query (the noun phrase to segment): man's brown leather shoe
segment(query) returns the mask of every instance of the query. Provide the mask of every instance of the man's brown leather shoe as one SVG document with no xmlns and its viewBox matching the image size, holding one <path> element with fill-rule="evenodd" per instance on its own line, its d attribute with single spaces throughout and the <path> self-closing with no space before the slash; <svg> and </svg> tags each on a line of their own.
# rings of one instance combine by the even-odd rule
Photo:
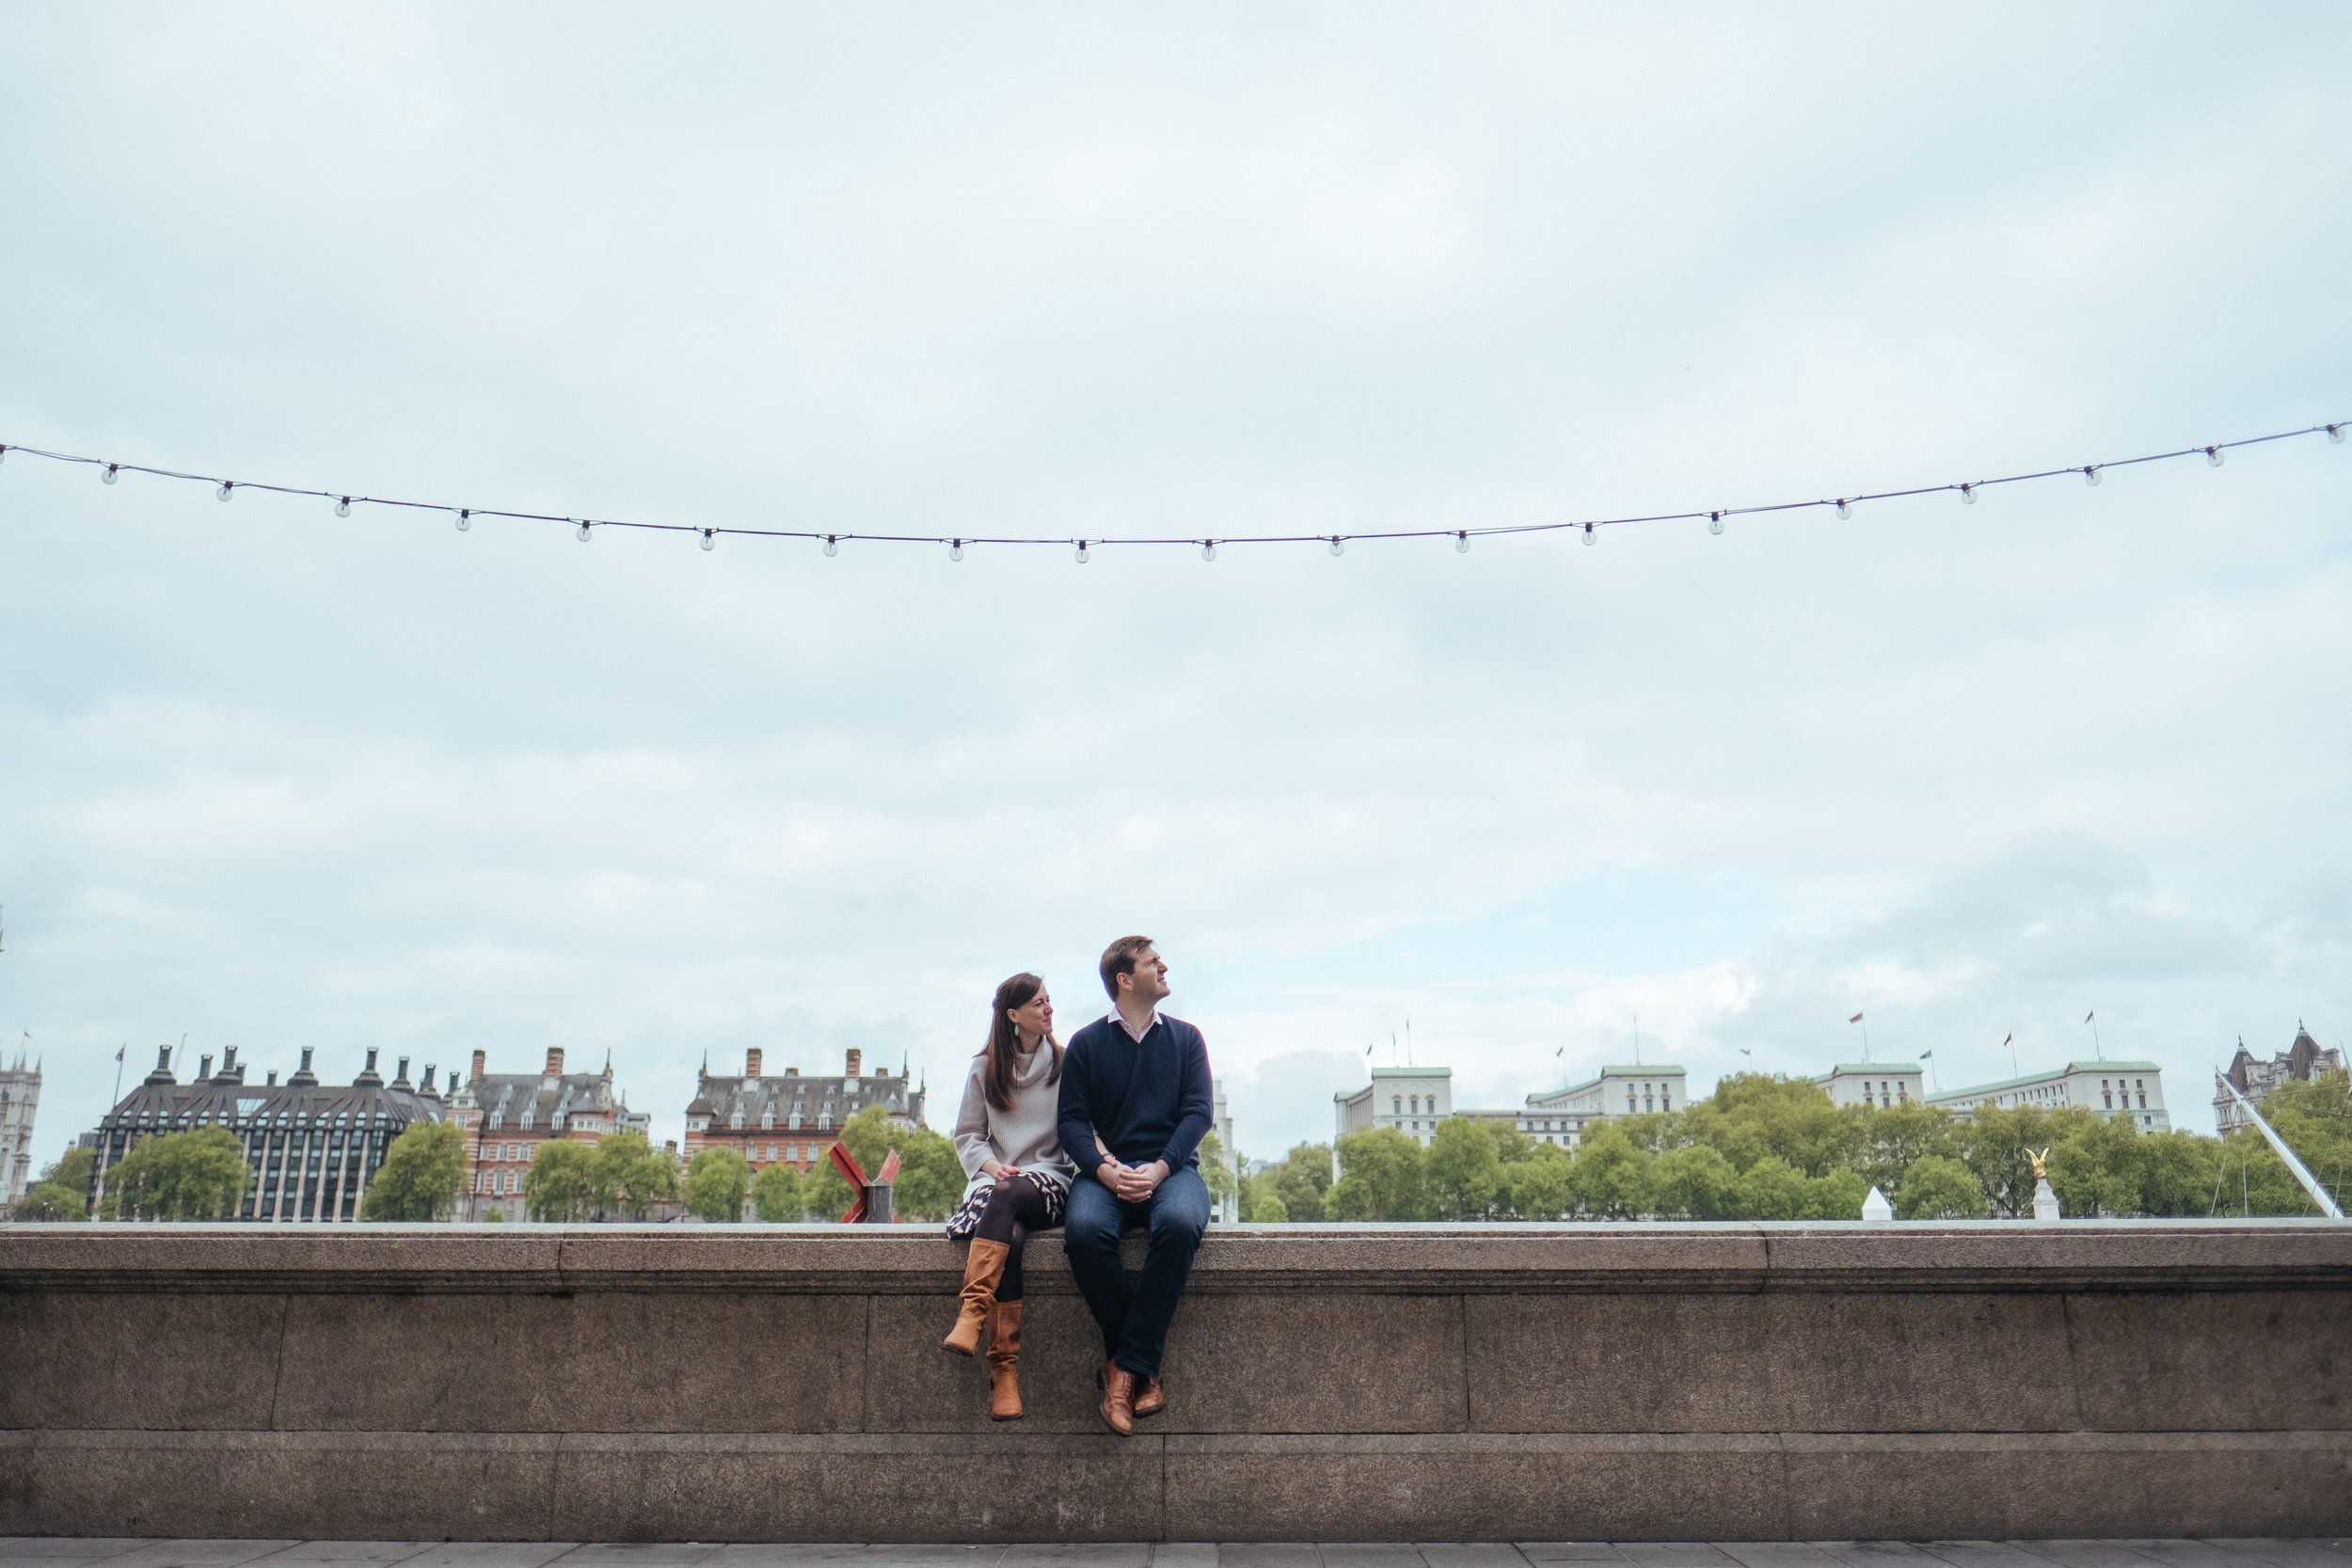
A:
<svg viewBox="0 0 2352 1568">
<path fill-rule="evenodd" d="M 1100 1413 L 1106 1425 L 1120 1436 L 1132 1435 L 1133 1426 L 1134 1375 L 1112 1361 L 1106 1361 L 1098 1380 L 1104 1391 Z"/>
<path fill-rule="evenodd" d="M 1136 1380 L 1132 1405 L 1133 1416 L 1137 1418 L 1147 1418 L 1164 1410 L 1167 1402 L 1164 1386 L 1158 1377 L 1143 1377 Z"/>
</svg>

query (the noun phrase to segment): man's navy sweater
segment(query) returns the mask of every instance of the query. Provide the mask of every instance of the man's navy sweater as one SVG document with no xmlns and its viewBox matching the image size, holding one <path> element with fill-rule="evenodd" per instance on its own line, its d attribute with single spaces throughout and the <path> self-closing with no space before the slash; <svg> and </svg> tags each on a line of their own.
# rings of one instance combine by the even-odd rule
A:
<svg viewBox="0 0 2352 1568">
<path fill-rule="evenodd" d="M 1062 1149 L 1085 1172 L 1092 1174 L 1101 1163 L 1097 1136 L 1123 1164 L 1139 1165 L 1165 1159 L 1171 1172 L 1197 1164 L 1197 1146 L 1213 1126 L 1213 1093 L 1204 1038 L 1198 1027 L 1162 1014 L 1138 1042 L 1114 1015 L 1080 1028 L 1067 1046 L 1059 1088 L 1057 1124 Z"/>
</svg>

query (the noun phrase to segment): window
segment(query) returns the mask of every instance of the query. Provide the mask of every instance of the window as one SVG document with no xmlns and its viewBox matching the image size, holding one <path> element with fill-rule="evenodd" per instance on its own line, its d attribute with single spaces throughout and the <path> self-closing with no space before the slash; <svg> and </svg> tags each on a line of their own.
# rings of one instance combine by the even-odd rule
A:
<svg viewBox="0 0 2352 1568">
<path fill-rule="evenodd" d="M 2144 1092 L 2140 1092 L 2137 1097 L 2138 1107 L 2144 1111 L 2147 1107 L 2147 1098 Z"/>
<path fill-rule="evenodd" d="M 1404 1112 L 1403 1101 L 1402 1097 L 1392 1096 L 1392 1115 L 1402 1116 Z"/>
<path fill-rule="evenodd" d="M 1661 1085 L 1660 1094 L 1660 1107 L 1661 1111 L 1671 1111 L 1670 1090 L 1665 1086 Z"/>
<path fill-rule="evenodd" d="M 779 1157 L 779 1146 L 771 1142 L 767 1147 L 767 1152 L 766 1157 L 769 1162 L 775 1162 Z"/>
</svg>

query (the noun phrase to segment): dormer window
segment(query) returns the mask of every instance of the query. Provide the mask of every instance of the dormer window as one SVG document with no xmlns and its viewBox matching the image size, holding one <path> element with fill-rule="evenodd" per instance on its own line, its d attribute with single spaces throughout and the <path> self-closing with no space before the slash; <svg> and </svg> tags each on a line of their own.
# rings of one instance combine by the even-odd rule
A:
<svg viewBox="0 0 2352 1568">
<path fill-rule="evenodd" d="M 739 1104 L 734 1111 L 731 1116 L 729 1124 L 731 1129 L 739 1130 L 742 1128 L 745 1120 L 742 1109 Z"/>
<path fill-rule="evenodd" d="M 791 1131 L 799 1131 L 803 1125 L 803 1116 L 797 1107 L 790 1115 L 788 1118 L 788 1126 Z"/>
</svg>

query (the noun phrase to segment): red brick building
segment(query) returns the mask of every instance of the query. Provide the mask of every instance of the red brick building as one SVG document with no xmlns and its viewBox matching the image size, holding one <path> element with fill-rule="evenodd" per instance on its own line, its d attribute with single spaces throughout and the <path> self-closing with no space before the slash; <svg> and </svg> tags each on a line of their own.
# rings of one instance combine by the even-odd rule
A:
<svg viewBox="0 0 2352 1568">
<path fill-rule="evenodd" d="M 613 1090 L 613 1072 L 609 1057 L 600 1074 L 564 1074 L 564 1049 L 550 1047 L 541 1074 L 487 1074 L 485 1051 L 473 1052 L 471 1076 L 451 1099 L 447 1117 L 466 1130 L 469 1164 L 467 1197 L 461 1206 L 461 1217 L 479 1220 L 496 1209 L 511 1221 L 527 1218 L 522 1185 L 537 1146 L 551 1139 L 567 1138 L 597 1145 L 606 1134 L 626 1130 L 650 1135 L 651 1114 L 632 1111 Z"/>
<path fill-rule="evenodd" d="M 740 1077 L 712 1077 L 706 1069 L 699 1076 L 697 1094 L 687 1108 L 683 1157 L 688 1163 L 705 1148 L 730 1147 L 740 1152 L 755 1171 L 781 1163 L 805 1174 L 820 1165 L 847 1118 L 871 1104 L 880 1104 L 892 1121 L 922 1128 L 925 1089 L 911 1085 L 904 1063 L 899 1074 L 861 1075 L 861 1052 L 848 1050 L 844 1075 L 836 1077 L 803 1076 L 795 1066 L 773 1077 L 763 1075 L 763 1050 L 751 1048 Z"/>
</svg>

